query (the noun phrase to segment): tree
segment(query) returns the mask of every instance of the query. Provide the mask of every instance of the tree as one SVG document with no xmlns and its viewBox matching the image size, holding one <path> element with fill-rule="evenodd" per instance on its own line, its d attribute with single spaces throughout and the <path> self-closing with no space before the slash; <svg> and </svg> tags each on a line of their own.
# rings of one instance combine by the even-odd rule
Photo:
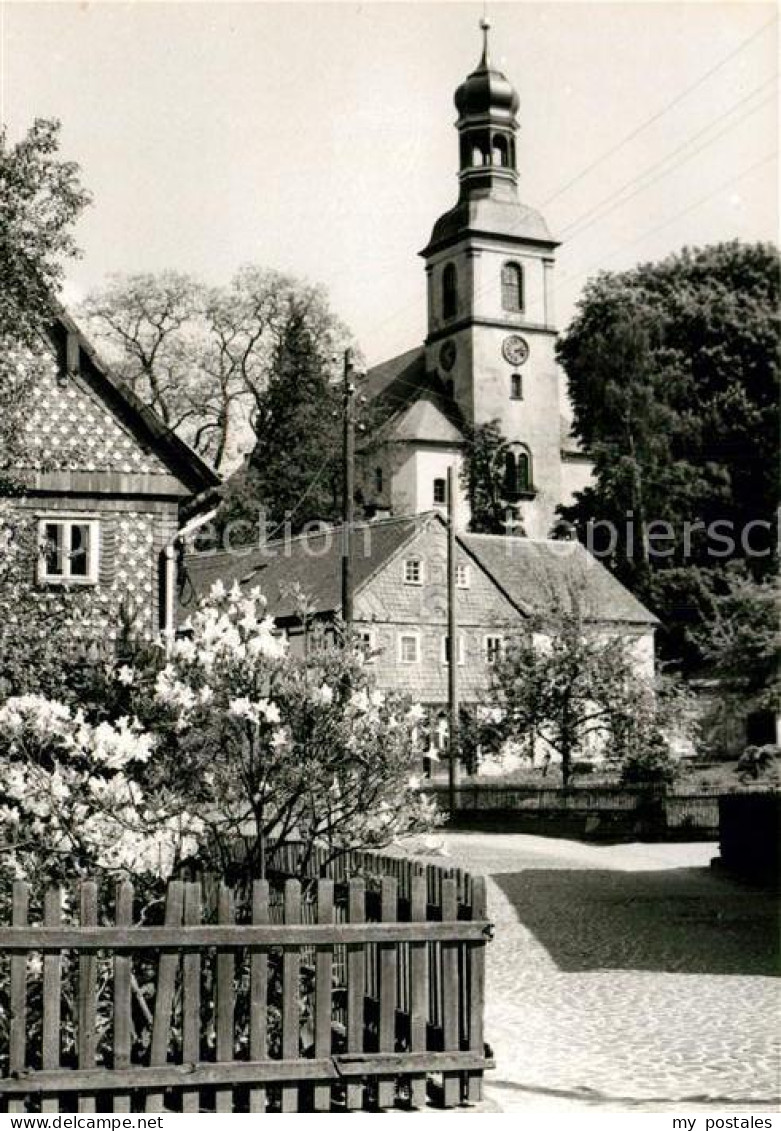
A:
<svg viewBox="0 0 781 1131">
<path fill-rule="evenodd" d="M 47 360 L 46 330 L 51 319 L 63 271 L 63 261 L 78 254 L 71 230 L 90 198 L 80 182 L 78 165 L 59 159 L 60 122 L 37 118 L 27 134 L 17 144 L 10 144 L 6 129 L 0 126 L 0 492 L 7 493 L 12 483 L 11 472 L 19 454 L 24 409 L 29 402 L 29 390 L 38 370 Z"/>
<path fill-rule="evenodd" d="M 644 758 L 654 763 L 653 774 L 659 773 L 659 755 L 668 772 L 671 765 L 653 687 L 637 677 L 630 639 L 608 635 L 586 620 L 576 608 L 573 612 L 559 611 L 548 617 L 532 616 L 521 632 L 509 638 L 504 654 L 493 668 L 490 709 L 484 711 L 480 745 L 489 752 L 497 752 L 510 740 L 530 757 L 541 743 L 552 749 L 561 759 L 563 785 L 568 786 L 574 764 L 579 756 L 598 753 L 620 768 L 642 764 Z"/>
<path fill-rule="evenodd" d="M 588 283 L 574 320 L 557 345 L 558 356 L 567 374 L 576 435 L 595 461 L 595 480 L 564 513 L 622 580 L 660 615 L 668 630 L 661 640 L 663 655 L 693 664 L 702 658 L 695 641 L 701 587 L 710 588 L 729 560 L 745 560 L 756 578 L 771 574 L 776 557 L 770 534 L 777 500 L 778 305 L 779 257 L 772 245 L 731 243 L 691 250 L 621 273 L 602 273 Z"/>
<path fill-rule="evenodd" d="M 306 310 L 293 307 L 274 350 L 266 386 L 256 391 L 253 424 L 256 443 L 244 469 L 226 488 L 223 518 L 245 518 L 256 522 L 259 507 L 273 526 L 284 523 L 288 515 L 295 530 L 311 519 L 336 520 L 340 514 L 342 482 L 342 414 L 341 391 L 331 379 L 332 367 L 330 356 L 325 356 L 309 325 Z"/>
<path fill-rule="evenodd" d="M 750 712 L 776 714 L 779 698 L 781 670 L 781 633 L 779 629 L 779 591 L 777 578 L 755 579 L 742 563 L 734 563 L 720 577 L 717 591 L 710 593 L 702 615 L 703 626 L 698 633 L 698 642 L 705 660 L 714 674 L 722 680 L 723 693 L 731 700 L 738 699 Z"/>
<path fill-rule="evenodd" d="M 502 490 L 501 453 L 507 442 L 497 419 L 488 423 L 474 427 L 469 436 L 469 453 L 461 471 L 461 485 L 469 500 L 470 510 L 470 530 L 474 533 L 502 534 L 506 531 L 507 506 Z"/>
<path fill-rule="evenodd" d="M 233 469 L 243 449 L 253 443 L 253 421 L 265 408 L 268 385 L 289 326 L 305 323 L 323 359 L 327 357 L 347 333 L 332 313 L 322 290 L 282 273 L 248 265 L 238 270 L 227 286 L 208 287 L 190 275 L 173 272 L 114 276 L 107 286 L 90 294 L 81 309 L 87 327 L 134 391 L 218 469 Z"/>
</svg>

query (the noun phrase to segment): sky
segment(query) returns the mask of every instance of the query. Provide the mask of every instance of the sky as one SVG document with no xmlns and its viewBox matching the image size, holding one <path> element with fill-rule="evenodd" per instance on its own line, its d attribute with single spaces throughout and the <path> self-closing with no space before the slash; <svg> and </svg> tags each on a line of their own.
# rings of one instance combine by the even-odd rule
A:
<svg viewBox="0 0 781 1131">
<path fill-rule="evenodd" d="M 436 218 L 457 200 L 457 146 L 453 92 L 480 58 L 482 3 L 275 3 L 33 2 L 0 0 L 0 113 L 12 140 L 22 136 L 36 115 L 62 119 L 62 155 L 78 162 L 94 200 L 75 232 L 84 257 L 67 267 L 66 299 L 73 303 L 112 273 L 177 269 L 219 284 L 249 261 L 325 284 L 336 312 L 351 328 L 371 364 L 419 344 L 425 336 L 425 274 L 419 256 Z M 570 320 L 585 280 L 600 269 L 623 269 L 692 245 L 729 239 L 778 240 L 777 10 L 773 3 L 561 2 L 488 3 L 493 59 L 520 91 L 520 199 L 541 210 L 558 239 L 556 301 L 559 326 Z"/>
</svg>

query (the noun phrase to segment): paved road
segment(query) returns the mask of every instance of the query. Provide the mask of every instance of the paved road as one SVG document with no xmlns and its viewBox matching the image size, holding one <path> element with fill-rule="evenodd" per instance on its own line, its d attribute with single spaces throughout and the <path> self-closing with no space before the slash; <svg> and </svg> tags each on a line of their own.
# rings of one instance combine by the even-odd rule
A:
<svg viewBox="0 0 781 1131">
<path fill-rule="evenodd" d="M 489 910 L 498 930 L 488 953 L 487 1034 L 498 1060 L 487 1095 L 505 1111 L 551 1110 L 684 1111 L 777 1109 L 781 1088 L 778 1034 L 781 1002 L 777 972 L 777 906 L 772 896 L 749 890 L 708 869 L 717 847 L 709 844 L 587 846 L 576 842 L 520 835 L 448 833 L 444 849 L 458 864 L 489 875 Z"/>
</svg>

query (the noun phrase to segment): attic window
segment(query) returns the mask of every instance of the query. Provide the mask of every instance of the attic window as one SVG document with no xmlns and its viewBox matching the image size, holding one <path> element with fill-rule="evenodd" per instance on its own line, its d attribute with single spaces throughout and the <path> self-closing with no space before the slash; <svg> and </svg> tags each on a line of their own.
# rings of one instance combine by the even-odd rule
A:
<svg viewBox="0 0 781 1131">
<path fill-rule="evenodd" d="M 458 563 L 456 566 L 456 587 L 460 589 L 466 589 L 470 588 L 470 568 L 468 564 L 464 563 Z"/>
<path fill-rule="evenodd" d="M 405 584 L 419 586 L 423 584 L 423 579 L 424 573 L 422 560 L 417 558 L 404 560 L 404 580 Z"/>
</svg>

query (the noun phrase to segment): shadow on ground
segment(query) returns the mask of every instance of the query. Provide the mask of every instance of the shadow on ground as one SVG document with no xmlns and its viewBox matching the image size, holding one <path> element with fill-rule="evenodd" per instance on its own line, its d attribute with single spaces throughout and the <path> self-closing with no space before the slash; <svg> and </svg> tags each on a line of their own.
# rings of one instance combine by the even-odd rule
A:
<svg viewBox="0 0 781 1131">
<path fill-rule="evenodd" d="M 535 935 L 562 971 L 579 972 L 613 969 L 723 975 L 776 975 L 779 971 L 777 902 L 773 893 L 749 889 L 705 869 L 688 868 L 645 872 L 584 869 L 525 870 L 492 876 L 513 906 L 520 922 Z"/>
</svg>

